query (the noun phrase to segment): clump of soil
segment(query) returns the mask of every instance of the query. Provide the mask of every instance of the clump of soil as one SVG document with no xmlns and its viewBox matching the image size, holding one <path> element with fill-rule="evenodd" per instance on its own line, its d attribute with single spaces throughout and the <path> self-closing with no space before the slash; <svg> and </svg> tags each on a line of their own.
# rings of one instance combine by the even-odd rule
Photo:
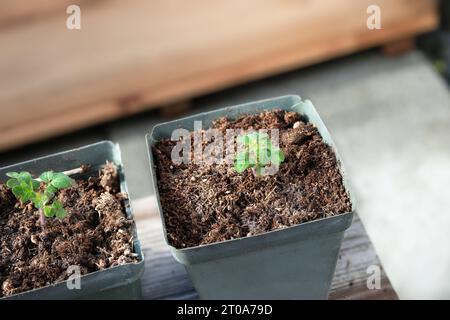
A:
<svg viewBox="0 0 450 320">
<path fill-rule="evenodd" d="M 253 115 L 248 115 L 234 120 L 219 118 L 212 126 L 225 134 L 225 129 L 280 129 L 280 147 L 285 155 L 285 160 L 274 175 L 255 177 L 250 168 L 240 175 L 227 163 L 207 165 L 187 164 L 175 165 L 171 160 L 171 151 L 176 142 L 166 139 L 159 142 L 152 150 L 156 160 L 159 193 L 169 240 L 172 245 L 178 248 L 184 248 L 265 233 L 272 230 L 284 228 L 302 223 L 351 211 L 351 202 L 344 186 L 336 157 L 331 148 L 324 142 L 317 129 L 311 124 L 304 121 L 297 113 L 275 110 Z"/>
<path fill-rule="evenodd" d="M 120 192 L 117 168 L 109 162 L 101 171 L 98 177 L 91 177 L 86 180 L 77 180 L 75 186 L 59 191 L 56 196 L 63 204 L 68 216 L 62 219 L 47 218 L 45 228 L 42 228 L 39 222 L 39 212 L 30 204 L 22 205 L 4 184 L 0 184 L 0 296 L 7 296 L 62 281 L 68 278 L 67 269 L 72 265 L 80 266 L 81 275 L 123 264 L 136 262 L 140 259 L 133 251 L 133 238 L 131 228 L 133 222 L 126 217 L 123 201 L 127 196 Z"/>
</svg>

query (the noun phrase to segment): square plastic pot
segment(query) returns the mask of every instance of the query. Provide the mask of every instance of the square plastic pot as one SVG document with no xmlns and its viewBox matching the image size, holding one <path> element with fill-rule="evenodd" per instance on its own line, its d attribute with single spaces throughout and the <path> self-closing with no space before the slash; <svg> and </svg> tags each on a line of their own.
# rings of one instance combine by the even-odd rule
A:
<svg viewBox="0 0 450 320">
<path fill-rule="evenodd" d="M 137 235 L 136 228 L 133 223 L 133 238 L 134 252 L 138 254 L 140 259 L 139 263 L 130 263 L 83 275 L 80 279 L 80 289 L 68 289 L 66 282 L 62 282 L 10 296 L 2 299 L 128 299 L 139 299 L 141 295 L 140 279 L 144 269 L 144 258 Z M 100 167 L 108 161 L 113 162 L 119 169 L 120 184 L 121 192 L 128 192 L 122 166 L 121 155 L 119 146 L 109 141 L 104 141 L 82 147 L 9 166 L 0 168 L 0 180 L 3 184 L 7 178 L 5 174 L 11 171 L 28 171 L 36 176 L 45 171 L 51 170 L 60 172 L 76 168 L 82 165 L 90 165 L 90 171 L 74 177 L 81 178 L 97 175 Z M 125 203 L 127 217 L 132 218 L 131 208 L 128 199 Z"/>
<path fill-rule="evenodd" d="M 202 299 L 327 299 L 344 232 L 351 224 L 354 210 L 354 199 L 349 189 L 339 156 L 327 129 L 310 101 L 302 101 L 299 96 L 291 95 L 224 108 L 157 125 L 147 137 L 151 172 L 166 240 L 176 260 L 185 266 L 196 290 Z M 156 170 L 152 149 L 156 142 L 164 138 L 170 138 L 173 130 L 179 128 L 194 130 L 194 120 L 201 120 L 205 129 L 216 119 L 223 116 L 234 118 L 242 115 L 253 114 L 272 109 L 280 109 L 297 112 L 306 120 L 316 126 L 324 140 L 335 152 L 343 177 L 345 186 L 352 202 L 352 212 L 309 222 L 279 230 L 272 231 L 259 235 L 182 249 L 176 249 L 168 242 L 162 207 L 160 203 L 157 183 Z"/>
</svg>

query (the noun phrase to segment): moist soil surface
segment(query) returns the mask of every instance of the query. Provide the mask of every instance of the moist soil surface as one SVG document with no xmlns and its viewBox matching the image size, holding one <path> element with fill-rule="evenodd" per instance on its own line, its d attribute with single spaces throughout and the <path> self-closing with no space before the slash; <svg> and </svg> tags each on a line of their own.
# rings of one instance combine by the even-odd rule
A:
<svg viewBox="0 0 450 320">
<path fill-rule="evenodd" d="M 215 121 L 212 127 L 219 130 L 225 135 L 225 129 L 257 130 L 262 129 L 279 129 L 280 147 L 285 155 L 285 160 L 280 166 L 277 174 L 255 177 L 251 169 L 247 169 L 239 175 L 228 162 L 208 165 L 198 165 L 194 163 L 176 165 L 171 160 L 171 151 L 176 142 L 166 139 L 157 143 L 153 149 L 155 159 L 159 193 L 169 241 L 175 248 L 185 248 L 255 235 L 351 211 L 351 203 L 343 183 L 337 160 L 333 151 L 323 140 L 318 131 L 313 125 L 304 121 L 297 113 L 273 110 L 254 115 L 244 116 L 235 120 L 221 118 Z M 203 143 L 204 148 L 209 143 Z"/>
<path fill-rule="evenodd" d="M 7 296 L 62 281 L 71 276 L 66 272 L 70 265 L 80 266 L 81 275 L 127 263 L 137 262 L 139 258 L 133 251 L 132 220 L 126 218 L 124 206 L 125 194 L 120 193 L 117 169 L 111 164 L 107 164 L 98 175 L 84 180 L 76 180 L 76 186 L 59 191 L 56 196 L 63 204 L 68 215 L 62 219 L 47 217 L 45 228 L 40 225 L 38 211 L 30 204 L 21 204 L 4 184 L 0 184 L 0 297 Z"/>
</svg>

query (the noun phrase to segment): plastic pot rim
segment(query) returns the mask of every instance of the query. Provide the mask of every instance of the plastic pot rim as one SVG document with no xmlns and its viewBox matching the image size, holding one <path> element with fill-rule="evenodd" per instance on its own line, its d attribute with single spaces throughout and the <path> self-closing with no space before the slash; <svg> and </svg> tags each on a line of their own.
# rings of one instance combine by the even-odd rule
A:
<svg viewBox="0 0 450 320">
<path fill-rule="evenodd" d="M 155 190 L 155 194 L 163 228 L 165 241 L 177 260 L 184 264 L 189 264 L 191 259 L 187 255 L 200 250 L 208 250 L 212 252 L 219 247 L 233 246 L 239 243 L 251 242 L 256 243 L 262 240 L 275 240 L 270 238 L 283 233 L 293 233 L 299 229 L 312 229 L 316 226 L 331 224 L 340 222 L 340 226 L 334 230 L 330 230 L 329 234 L 341 232 L 348 228 L 351 224 L 353 216 L 356 211 L 356 201 L 351 188 L 335 144 L 331 138 L 327 129 L 310 100 L 303 100 L 297 95 L 287 95 L 231 106 L 221 108 L 206 112 L 203 112 L 169 121 L 163 122 L 154 126 L 151 132 L 146 135 L 148 158 L 149 156 L 152 181 Z M 352 206 L 352 210 L 348 212 L 335 215 L 306 222 L 280 229 L 276 229 L 252 236 L 232 239 L 206 244 L 183 248 L 177 248 L 169 243 L 163 210 L 160 201 L 159 192 L 155 170 L 156 166 L 153 155 L 152 148 L 159 139 L 155 134 L 159 129 L 168 126 L 175 128 L 182 128 L 175 123 L 188 121 L 201 120 L 212 115 L 223 112 L 235 111 L 248 106 L 267 103 L 284 99 L 289 99 L 292 101 L 291 110 L 301 105 L 306 108 L 310 108 L 310 111 L 317 117 L 316 122 L 320 122 L 320 133 L 325 142 L 331 147 L 336 157 L 344 185 L 346 191 L 350 198 Z M 240 112 L 229 118 L 234 118 L 238 116 L 254 114 L 265 110 L 278 109 L 275 107 L 264 108 L 264 107 L 253 112 L 246 111 Z M 248 245 L 257 249 L 258 244 Z M 216 119 L 222 117 L 217 115 Z M 221 259 L 219 257 L 210 259 Z M 325 133 L 327 137 L 322 136 Z"/>
</svg>

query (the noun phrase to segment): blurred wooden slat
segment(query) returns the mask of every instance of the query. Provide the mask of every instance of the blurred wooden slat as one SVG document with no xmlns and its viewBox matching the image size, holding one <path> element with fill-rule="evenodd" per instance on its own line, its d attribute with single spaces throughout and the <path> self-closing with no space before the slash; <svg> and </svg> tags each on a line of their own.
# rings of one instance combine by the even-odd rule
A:
<svg viewBox="0 0 450 320">
<path fill-rule="evenodd" d="M 84 2 L 83 0 L 38 0 L 40 1 L 32 0 L 0 0 L 0 27 L 4 27 L 5 25 L 9 25 L 26 22 L 36 18 L 41 18 L 58 10 L 65 12 L 67 6 L 71 4 L 76 4 L 78 5 Z"/>
<path fill-rule="evenodd" d="M 81 6 L 82 30 L 67 31 L 65 24 L 66 10 L 57 10 L 51 16 L 0 29 L 0 150 L 3 150 L 103 121 L 141 111 L 152 107 L 174 103 L 216 90 L 346 54 L 434 29 L 438 22 L 435 1 L 425 0 L 378 0 L 382 17 L 382 30 L 368 30 L 366 26 L 367 8 L 373 2 L 369 0 L 328 1 L 273 0 L 223 1 L 197 0 L 190 1 L 176 0 L 131 1 L 103 0 Z M 83 111 L 83 120 L 71 123 L 71 117 Z M 119 106 L 118 112 L 111 115 L 110 103 Z M 58 120 L 71 125 L 55 124 Z"/>
<path fill-rule="evenodd" d="M 384 44 L 383 48 L 382 49 L 382 53 L 387 56 L 395 56 L 400 55 L 413 50 L 415 47 L 415 39 L 413 38 L 405 38 L 407 39 L 402 39 L 391 42 Z"/>
<path fill-rule="evenodd" d="M 118 118 L 128 113 L 125 108 L 115 101 L 106 101 L 95 104 L 79 106 L 78 108 L 66 110 L 57 110 L 52 114 L 50 118 L 46 118 L 35 120 L 22 121 L 19 125 L 12 126 L 4 130 L 0 130 L 2 137 L 0 140 L 13 141 L 18 145 L 27 143 L 30 139 L 37 140 L 52 136 L 56 132 L 67 132 L 81 127 L 85 127 L 91 125 L 101 122 Z M 33 111 L 39 113 L 39 110 Z"/>
<path fill-rule="evenodd" d="M 145 271 L 142 280 L 143 295 L 145 299 L 197 299 L 198 297 L 183 266 L 173 258 L 164 240 L 161 222 L 157 210 L 155 197 L 148 197 L 133 201 L 134 214 L 138 229 L 139 237 L 146 259 Z M 355 216 L 352 226 L 345 233 L 330 293 L 329 299 L 398 299 L 397 295 L 392 287 L 386 274 L 382 272 L 381 289 L 368 290 L 366 283 L 368 277 L 367 268 L 372 265 L 378 265 L 382 270 L 382 266 L 358 216 Z"/>
</svg>

